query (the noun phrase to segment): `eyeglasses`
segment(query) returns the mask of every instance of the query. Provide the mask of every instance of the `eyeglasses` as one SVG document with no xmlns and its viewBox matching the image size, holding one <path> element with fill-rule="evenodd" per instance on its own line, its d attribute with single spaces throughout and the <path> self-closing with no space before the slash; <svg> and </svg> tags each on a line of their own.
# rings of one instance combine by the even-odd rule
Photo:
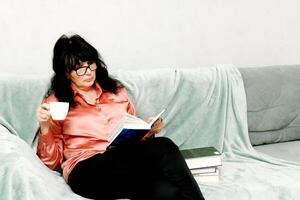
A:
<svg viewBox="0 0 300 200">
<path fill-rule="evenodd" d="M 83 66 L 76 69 L 75 70 L 75 71 L 78 76 L 82 76 L 86 74 L 88 68 L 89 69 L 92 71 L 96 70 L 97 69 L 97 65 L 92 62 L 93 63 L 89 63 L 88 66 Z"/>
</svg>

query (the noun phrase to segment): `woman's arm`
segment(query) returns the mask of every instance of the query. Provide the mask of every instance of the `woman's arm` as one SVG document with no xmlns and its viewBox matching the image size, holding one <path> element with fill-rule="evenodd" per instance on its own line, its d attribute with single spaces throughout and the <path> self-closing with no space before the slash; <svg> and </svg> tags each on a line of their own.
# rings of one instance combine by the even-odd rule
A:
<svg viewBox="0 0 300 200">
<path fill-rule="evenodd" d="M 63 157 L 63 139 L 61 131 L 62 131 L 61 125 L 59 121 L 55 121 L 51 119 L 49 111 L 49 106 L 47 103 L 43 103 L 38 109 L 37 112 L 37 116 L 40 126 L 39 133 L 39 137 L 37 150 L 37 154 L 44 163 L 46 165 L 51 169 L 54 170 L 62 163 Z"/>
</svg>

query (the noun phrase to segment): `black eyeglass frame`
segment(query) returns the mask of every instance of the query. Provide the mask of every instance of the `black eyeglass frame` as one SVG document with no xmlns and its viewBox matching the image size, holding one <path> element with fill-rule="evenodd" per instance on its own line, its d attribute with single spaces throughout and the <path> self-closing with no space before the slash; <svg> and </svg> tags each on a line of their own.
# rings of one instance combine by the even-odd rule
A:
<svg viewBox="0 0 300 200">
<path fill-rule="evenodd" d="M 96 64 L 94 69 L 91 69 L 91 65 L 95 63 L 93 62 L 91 63 L 87 66 L 85 67 L 80 67 L 74 70 L 76 72 L 77 76 L 84 76 L 86 73 L 88 68 L 89 69 L 91 70 L 89 71 L 95 71 L 97 69 L 97 65 Z M 84 68 L 85 68 L 84 74 L 83 72 L 82 74 L 80 73 L 79 75 L 78 70 L 83 69 Z"/>
</svg>

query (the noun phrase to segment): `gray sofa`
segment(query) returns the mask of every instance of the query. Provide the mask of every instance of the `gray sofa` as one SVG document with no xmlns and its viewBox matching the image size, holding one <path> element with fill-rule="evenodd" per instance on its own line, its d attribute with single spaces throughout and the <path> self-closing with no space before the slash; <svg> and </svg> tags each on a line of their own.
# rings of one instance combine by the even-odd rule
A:
<svg viewBox="0 0 300 200">
<path fill-rule="evenodd" d="M 256 150 L 278 158 L 300 162 L 300 95 L 300 65 L 294 65 L 292 66 L 272 66 L 260 68 L 239 68 L 243 78 L 247 100 L 247 108 L 249 136 L 252 144 Z"/>
<path fill-rule="evenodd" d="M 225 150 L 225 157 L 221 171 L 221 181 L 215 184 L 207 183 L 199 184 L 207 200 L 231 199 L 236 200 L 262 199 L 295 200 L 300 196 L 300 184 L 294 182 L 294 178 L 300 178 L 300 117 L 300 66 L 271 66 L 267 67 L 239 68 L 239 74 L 236 69 L 224 70 L 216 69 L 208 70 L 204 69 L 178 70 L 171 69 L 134 71 L 116 73 L 117 78 L 121 79 L 129 89 L 140 115 L 144 117 L 157 113 L 163 107 L 168 107 L 166 118 L 166 137 L 170 136 L 181 148 L 194 147 L 198 145 L 208 146 L 214 144 L 221 150 Z M 64 181 L 60 174 L 52 171 L 42 164 L 35 154 L 34 146 L 30 147 L 37 124 L 35 120 L 35 110 L 40 103 L 48 84 L 49 77 L 5 75 L 1 74 L 0 82 L 0 199 L 10 200 L 57 199 L 71 200 L 75 199 L 82 200 L 83 198 L 73 193 Z M 293 162 L 287 162 L 269 157 L 265 154 Z M 253 150 L 251 144 L 260 152 L 264 153 L 260 154 Z M 246 94 L 247 106 L 244 102 L 244 90 Z"/>
</svg>

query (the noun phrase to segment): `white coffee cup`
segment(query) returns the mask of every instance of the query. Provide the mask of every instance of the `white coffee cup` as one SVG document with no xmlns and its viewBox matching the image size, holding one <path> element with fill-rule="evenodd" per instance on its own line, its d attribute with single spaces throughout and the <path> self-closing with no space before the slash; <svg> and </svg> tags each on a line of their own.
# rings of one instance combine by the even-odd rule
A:
<svg viewBox="0 0 300 200">
<path fill-rule="evenodd" d="M 69 108 L 69 103 L 67 102 L 51 102 L 49 103 L 50 109 L 50 113 L 53 120 L 64 120 L 66 118 Z"/>
</svg>

